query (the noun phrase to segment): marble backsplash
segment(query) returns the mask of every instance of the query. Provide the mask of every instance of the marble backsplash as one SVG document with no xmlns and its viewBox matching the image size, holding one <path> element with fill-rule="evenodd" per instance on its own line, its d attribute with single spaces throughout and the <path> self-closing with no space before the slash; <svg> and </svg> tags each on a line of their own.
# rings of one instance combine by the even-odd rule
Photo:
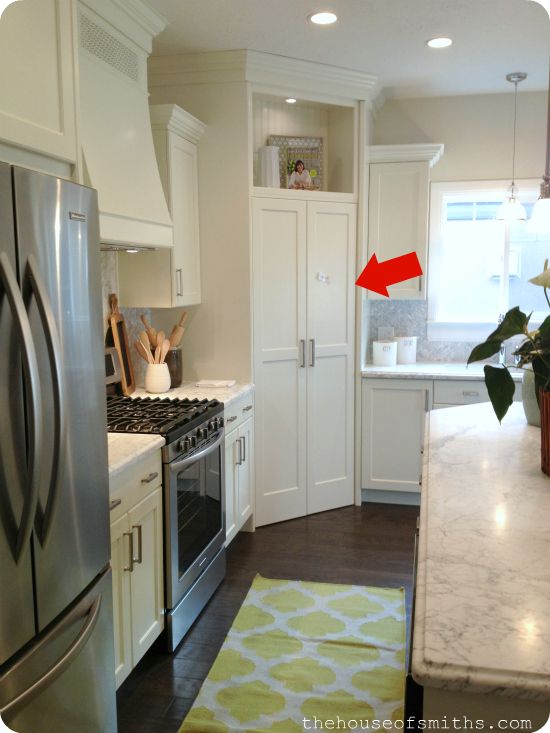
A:
<svg viewBox="0 0 550 733">
<path fill-rule="evenodd" d="M 427 326 L 428 306 L 427 301 L 364 301 L 364 321 L 367 325 L 367 348 L 366 363 L 372 363 L 372 341 L 378 339 L 378 327 L 391 326 L 395 329 L 395 336 L 417 336 L 417 362 L 465 362 L 476 342 L 429 341 L 427 335 Z"/>
</svg>

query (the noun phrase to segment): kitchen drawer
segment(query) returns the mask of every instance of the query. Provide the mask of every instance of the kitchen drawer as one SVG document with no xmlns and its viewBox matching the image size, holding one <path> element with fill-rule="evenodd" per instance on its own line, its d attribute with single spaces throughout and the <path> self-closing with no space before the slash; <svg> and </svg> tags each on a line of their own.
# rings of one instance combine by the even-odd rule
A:
<svg viewBox="0 0 550 733">
<path fill-rule="evenodd" d="M 464 405 L 490 401 L 487 389 L 483 380 L 435 380 L 433 398 L 434 405 Z M 521 400 L 521 384 L 517 382 L 514 396 L 514 400 Z"/>
<path fill-rule="evenodd" d="M 253 398 L 253 393 L 252 391 L 230 403 L 230 405 L 225 408 L 224 412 L 226 433 L 230 432 L 237 427 L 239 427 L 245 420 L 253 415 L 253 407 L 254 403 Z"/>
<path fill-rule="evenodd" d="M 112 523 L 128 511 L 140 501 L 162 484 L 162 471 L 161 450 L 159 449 L 153 453 L 138 459 L 112 478 L 109 483 L 109 497 L 111 503 L 121 501 L 110 511 L 110 522 Z"/>
<path fill-rule="evenodd" d="M 434 380 L 433 404 L 437 403 L 445 405 L 462 405 L 471 404 L 489 401 L 487 389 L 483 381 L 471 380 Z"/>
</svg>

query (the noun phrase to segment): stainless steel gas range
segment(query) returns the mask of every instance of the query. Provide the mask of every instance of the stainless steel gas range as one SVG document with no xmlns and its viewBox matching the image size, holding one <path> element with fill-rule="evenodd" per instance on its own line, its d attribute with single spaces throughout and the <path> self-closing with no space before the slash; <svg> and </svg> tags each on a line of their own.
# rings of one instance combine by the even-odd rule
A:
<svg viewBox="0 0 550 733">
<path fill-rule="evenodd" d="M 223 403 L 213 400 L 201 400 L 146 398 L 134 398 L 111 396 L 107 398 L 108 432 L 143 433 L 155 433 L 165 437 L 166 444 L 162 451 L 163 469 L 165 591 L 168 647 L 172 651 L 177 647 L 225 575 L 224 445 Z"/>
</svg>

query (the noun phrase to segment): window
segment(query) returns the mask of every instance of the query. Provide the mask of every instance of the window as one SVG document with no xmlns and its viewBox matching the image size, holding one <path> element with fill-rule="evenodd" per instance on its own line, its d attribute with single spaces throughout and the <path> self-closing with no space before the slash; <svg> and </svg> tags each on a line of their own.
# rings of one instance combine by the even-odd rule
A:
<svg viewBox="0 0 550 733">
<path fill-rule="evenodd" d="M 550 237 L 531 234 L 526 231 L 525 222 L 504 222 L 495 220 L 496 211 L 506 195 L 507 183 L 500 181 L 485 182 L 433 183 L 431 187 L 431 199 L 428 286 L 428 337 L 432 340 L 482 341 L 498 321 L 499 315 L 518 304 L 524 312 L 533 311 L 532 323 L 541 322 L 549 310 L 542 290 L 527 281 L 542 270 L 544 261 L 550 254 Z M 520 199 L 527 211 L 528 219 L 539 194 L 539 181 L 518 181 Z"/>
</svg>

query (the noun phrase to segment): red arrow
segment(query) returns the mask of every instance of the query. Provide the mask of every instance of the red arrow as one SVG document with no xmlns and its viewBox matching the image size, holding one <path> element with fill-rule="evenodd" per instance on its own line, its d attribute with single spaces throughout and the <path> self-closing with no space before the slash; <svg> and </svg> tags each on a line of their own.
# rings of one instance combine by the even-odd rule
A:
<svg viewBox="0 0 550 733">
<path fill-rule="evenodd" d="M 356 285 L 380 294 L 389 297 L 387 286 L 392 285 L 424 274 L 415 251 L 410 253 L 379 263 L 374 253 L 357 280 Z"/>
</svg>

